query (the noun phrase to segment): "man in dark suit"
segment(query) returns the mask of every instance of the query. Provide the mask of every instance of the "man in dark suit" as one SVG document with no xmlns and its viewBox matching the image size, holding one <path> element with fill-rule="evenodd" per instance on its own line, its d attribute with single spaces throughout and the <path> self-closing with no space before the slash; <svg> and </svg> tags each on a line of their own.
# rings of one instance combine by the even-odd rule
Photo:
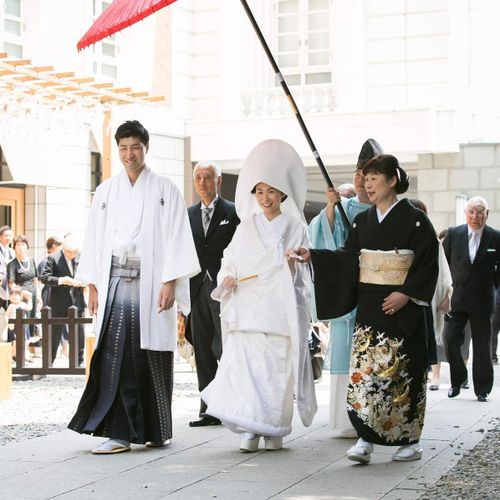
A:
<svg viewBox="0 0 500 500">
<path fill-rule="evenodd" d="M 453 285 L 450 317 L 445 326 L 443 335 L 447 358 L 450 365 L 451 382 L 448 397 L 453 398 L 459 394 L 461 386 L 467 379 L 467 370 L 459 349 L 464 342 L 464 330 L 466 323 L 470 320 L 473 346 L 473 376 L 474 388 L 478 401 L 486 402 L 493 385 L 493 369 L 491 352 L 492 318 L 495 287 L 500 283 L 500 233 L 486 224 L 488 213 L 487 201 L 480 197 L 474 197 L 469 200 L 465 208 L 466 224 L 449 229 L 443 243 L 444 250 L 451 270 Z"/>
<path fill-rule="evenodd" d="M 222 345 L 220 321 L 220 305 L 209 296 L 217 285 L 217 275 L 220 269 L 223 252 L 231 240 L 239 222 L 234 204 L 219 196 L 222 179 L 220 167 L 214 162 L 204 162 L 196 164 L 193 173 L 195 191 L 201 197 L 201 202 L 188 208 L 189 218 L 201 269 L 199 274 L 190 279 L 191 313 L 188 319 L 186 336 L 194 348 L 199 390 L 201 391 L 214 379 L 222 352 Z M 219 420 L 206 414 L 206 404 L 201 400 L 199 415 L 200 419 L 189 423 L 190 427 L 196 427 L 221 424 Z"/>
<path fill-rule="evenodd" d="M 69 307 L 76 306 L 78 310 L 78 317 L 83 317 L 86 306 L 83 294 L 82 283 L 74 279 L 79 259 L 79 249 L 72 234 L 69 234 L 64 237 L 62 250 L 48 256 L 46 262 L 41 278 L 42 283 L 50 288 L 48 304 L 51 308 L 53 317 L 67 317 Z M 52 363 L 55 360 L 58 348 L 65 325 L 52 325 Z M 77 326 L 78 332 L 78 360 L 79 364 L 83 364 L 84 344 L 84 325 L 82 324 Z"/>
</svg>

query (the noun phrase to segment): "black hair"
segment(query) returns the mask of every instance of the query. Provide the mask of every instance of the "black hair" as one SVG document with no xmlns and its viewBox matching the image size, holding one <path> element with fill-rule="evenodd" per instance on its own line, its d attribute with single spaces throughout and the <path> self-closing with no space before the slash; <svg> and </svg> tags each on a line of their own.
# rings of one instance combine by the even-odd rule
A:
<svg viewBox="0 0 500 500">
<path fill-rule="evenodd" d="M 285 201 L 288 197 L 288 195 L 279 189 L 272 186 L 275 189 L 281 192 L 282 193 L 281 202 L 281 203 Z M 252 188 L 251 193 L 254 194 L 256 193 L 256 188 L 257 184 Z"/>
<path fill-rule="evenodd" d="M 19 243 L 25 243 L 28 249 L 29 249 L 29 243 L 27 238 L 23 235 L 18 235 L 13 239 L 12 248 L 15 250 L 16 245 Z"/>
<path fill-rule="evenodd" d="M 438 238 L 439 240 L 443 240 L 446 236 L 448 232 L 448 229 L 444 229 L 439 233 Z"/>
<path fill-rule="evenodd" d="M 148 146 L 149 142 L 149 133 L 139 121 L 135 120 L 125 122 L 117 128 L 115 135 L 115 140 L 118 146 L 120 140 L 124 138 L 134 137 L 138 137 L 144 145 Z"/>
<path fill-rule="evenodd" d="M 399 164 L 397 158 L 392 155 L 386 154 L 381 154 L 368 161 L 363 168 L 363 174 L 366 175 L 369 173 L 379 173 L 384 175 L 389 180 L 396 176 L 395 193 L 400 194 L 405 193 L 409 187 L 409 178 L 407 174 Z"/>
<path fill-rule="evenodd" d="M 46 242 L 46 247 L 47 251 L 50 251 L 51 250 L 53 246 L 57 246 L 62 245 L 63 242 L 62 241 L 59 237 L 55 236 L 52 236 L 48 238 Z"/>
</svg>

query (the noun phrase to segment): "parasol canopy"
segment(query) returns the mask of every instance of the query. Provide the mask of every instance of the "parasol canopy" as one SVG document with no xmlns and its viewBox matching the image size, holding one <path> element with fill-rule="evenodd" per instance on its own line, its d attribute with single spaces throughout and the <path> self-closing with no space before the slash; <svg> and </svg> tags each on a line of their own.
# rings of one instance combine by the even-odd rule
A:
<svg viewBox="0 0 500 500">
<path fill-rule="evenodd" d="M 100 15 L 88 31 L 84 35 L 77 44 L 77 49 L 81 50 L 125 28 L 130 26 L 147 17 L 157 11 L 175 2 L 177 0 L 114 0 L 110 6 Z"/>
</svg>

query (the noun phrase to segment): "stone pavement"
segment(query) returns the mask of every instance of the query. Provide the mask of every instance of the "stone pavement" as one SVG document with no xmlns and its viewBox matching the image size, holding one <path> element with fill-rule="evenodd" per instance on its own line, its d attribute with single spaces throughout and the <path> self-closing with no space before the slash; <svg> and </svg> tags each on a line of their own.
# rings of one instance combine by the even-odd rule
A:
<svg viewBox="0 0 500 500">
<path fill-rule="evenodd" d="M 450 400 L 446 397 L 447 376 L 445 363 L 442 390 L 429 393 L 428 410 L 422 443 L 425 455 L 421 461 L 405 463 L 390 462 L 391 448 L 376 447 L 370 465 L 364 466 L 348 461 L 345 455 L 353 440 L 332 439 L 328 426 L 328 376 L 316 387 L 320 409 L 311 427 L 306 430 L 295 417 L 293 433 L 285 439 L 285 448 L 280 451 L 245 454 L 238 451 L 238 437 L 221 427 L 190 429 L 186 423 L 196 417 L 198 402 L 196 398 L 185 398 L 174 407 L 174 439 L 169 449 L 151 449 L 134 445 L 131 452 L 112 456 L 92 456 L 88 450 L 103 440 L 66 431 L 0 447 L 0 499 L 11 500 L 25 499 L 30 500 L 55 498 L 69 500 L 108 499 L 112 500 L 135 499 L 266 499 L 270 498 L 311 500 L 316 499 L 414 499 L 456 464 L 462 455 L 480 441 L 485 430 L 489 429 L 500 416 L 500 375 L 496 366 L 496 389 L 489 403 L 476 402 L 472 389 L 462 391 L 457 398 Z M 177 365 L 177 380 L 191 380 L 194 376 L 186 365 Z"/>
</svg>

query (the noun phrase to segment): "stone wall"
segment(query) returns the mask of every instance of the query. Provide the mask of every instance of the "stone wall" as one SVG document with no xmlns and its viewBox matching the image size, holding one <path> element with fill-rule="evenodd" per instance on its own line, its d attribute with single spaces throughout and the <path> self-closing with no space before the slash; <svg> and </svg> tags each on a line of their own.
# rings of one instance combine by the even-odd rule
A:
<svg viewBox="0 0 500 500">
<path fill-rule="evenodd" d="M 487 200 L 490 210 L 488 224 L 500 230 L 500 143 L 488 144 L 461 144 L 459 153 L 425 154 L 419 154 L 417 163 L 418 197 L 428 206 L 430 217 L 437 231 L 462 223 L 464 220 L 457 220 L 456 209 L 457 197 L 464 197 L 482 196 Z"/>
</svg>

